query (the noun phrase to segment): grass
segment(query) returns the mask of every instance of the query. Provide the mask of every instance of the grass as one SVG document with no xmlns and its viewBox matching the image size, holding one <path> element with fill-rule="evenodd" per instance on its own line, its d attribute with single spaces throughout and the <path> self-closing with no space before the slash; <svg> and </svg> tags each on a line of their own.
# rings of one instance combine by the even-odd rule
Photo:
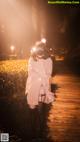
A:
<svg viewBox="0 0 80 142">
<path fill-rule="evenodd" d="M 25 106 L 26 102 L 25 93 L 25 88 L 27 77 L 27 60 L 7 60 L 5 61 L 0 61 L 0 115 L 1 113 L 0 122 L 0 128 L 1 132 L 6 132 L 11 133 L 12 141 L 10 140 L 11 142 L 15 139 L 19 140 L 18 136 L 16 139 L 17 131 L 19 131 L 20 133 L 21 129 L 19 127 L 18 129 L 18 122 L 21 128 L 22 128 L 23 124 L 25 129 L 26 129 L 25 125 L 25 121 L 22 115 L 21 115 L 23 110 L 25 109 L 26 112 L 26 108 Z M 15 135 L 13 138 L 14 133 Z M 25 117 L 27 117 L 26 114 Z M 20 129 L 20 132 L 19 130 Z"/>
<path fill-rule="evenodd" d="M 6 61 L 0 61 L 0 73 L 19 73 L 23 71 L 24 72 L 28 71 L 27 70 L 27 60 L 8 60 Z"/>
<path fill-rule="evenodd" d="M 17 96 L 25 93 L 24 90 L 25 92 L 25 87 L 27 76 L 27 60 L 9 60 L 5 61 L 0 61 L 0 97 L 3 96 L 7 96 L 5 97 L 10 96 Z"/>
</svg>

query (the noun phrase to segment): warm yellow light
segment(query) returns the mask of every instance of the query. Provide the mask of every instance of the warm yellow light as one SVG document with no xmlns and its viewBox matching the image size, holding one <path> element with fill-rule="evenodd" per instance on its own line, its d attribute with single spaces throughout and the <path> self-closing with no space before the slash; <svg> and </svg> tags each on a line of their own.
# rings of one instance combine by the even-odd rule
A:
<svg viewBox="0 0 80 142">
<path fill-rule="evenodd" d="M 44 43 L 46 43 L 46 39 L 44 38 L 43 38 L 40 40 Z"/>
<path fill-rule="evenodd" d="M 50 48 L 50 51 L 52 51 L 52 48 Z"/>
<path fill-rule="evenodd" d="M 0 0 L 0 30 L 3 41 L 3 46 L 4 44 L 5 48 L 7 48 L 7 44 L 11 52 L 14 51 L 14 47 L 10 47 L 11 42 L 12 43 L 14 44 L 18 47 L 17 49 L 18 51 L 23 47 L 25 50 L 27 46 L 25 45 L 29 45 L 31 43 L 30 40 L 32 37 L 32 31 L 31 29 L 32 25 L 31 20 L 32 22 L 31 12 L 31 8 L 28 3 L 27 5 L 26 5 L 24 0 L 20 1 L 22 0 Z M 28 47 L 29 49 L 29 46 Z"/>
<path fill-rule="evenodd" d="M 36 51 L 36 47 L 34 47 L 31 49 L 31 53 L 37 52 Z"/>
<path fill-rule="evenodd" d="M 12 45 L 10 48 L 12 52 L 13 51 L 15 50 L 15 46 Z"/>
</svg>

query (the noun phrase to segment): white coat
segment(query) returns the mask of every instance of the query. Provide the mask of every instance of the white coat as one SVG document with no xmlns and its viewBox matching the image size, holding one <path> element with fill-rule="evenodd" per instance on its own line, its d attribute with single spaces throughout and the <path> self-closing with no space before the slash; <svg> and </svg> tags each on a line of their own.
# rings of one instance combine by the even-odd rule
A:
<svg viewBox="0 0 80 142">
<path fill-rule="evenodd" d="M 26 87 L 25 94 L 27 94 L 27 102 L 30 107 L 33 108 L 37 105 L 38 105 L 38 104 L 40 100 L 39 100 L 41 96 L 41 94 L 46 94 L 47 98 L 46 96 L 45 103 L 49 103 L 53 101 L 54 97 L 53 99 L 53 94 L 50 90 L 49 78 L 51 77 L 52 69 L 52 62 L 51 58 L 43 59 L 38 59 L 38 61 L 35 61 L 31 56 L 28 63 L 28 76 L 26 84 Z"/>
</svg>

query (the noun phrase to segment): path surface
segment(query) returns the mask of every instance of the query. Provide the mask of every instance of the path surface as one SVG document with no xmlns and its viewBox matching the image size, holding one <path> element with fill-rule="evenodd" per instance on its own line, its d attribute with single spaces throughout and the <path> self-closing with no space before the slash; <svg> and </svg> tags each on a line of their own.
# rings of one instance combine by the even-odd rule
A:
<svg viewBox="0 0 80 142">
<path fill-rule="evenodd" d="M 80 142 L 80 77 L 76 77 L 72 75 L 58 75 L 54 77 L 54 83 L 56 83 L 59 87 L 56 92 L 57 96 L 57 98 L 50 111 L 49 116 L 49 120 L 48 124 L 50 132 L 51 137 L 53 138 L 54 142 Z"/>
</svg>

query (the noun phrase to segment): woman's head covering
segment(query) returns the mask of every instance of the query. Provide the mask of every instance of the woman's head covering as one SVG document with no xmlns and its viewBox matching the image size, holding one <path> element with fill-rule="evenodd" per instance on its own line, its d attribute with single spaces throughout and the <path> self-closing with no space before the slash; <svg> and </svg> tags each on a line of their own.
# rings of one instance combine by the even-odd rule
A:
<svg viewBox="0 0 80 142">
<path fill-rule="evenodd" d="M 49 57 L 49 53 L 46 47 L 45 43 L 44 43 L 40 41 L 41 42 L 36 42 L 35 46 L 31 49 L 31 55 L 36 57 L 45 59 Z"/>
</svg>

